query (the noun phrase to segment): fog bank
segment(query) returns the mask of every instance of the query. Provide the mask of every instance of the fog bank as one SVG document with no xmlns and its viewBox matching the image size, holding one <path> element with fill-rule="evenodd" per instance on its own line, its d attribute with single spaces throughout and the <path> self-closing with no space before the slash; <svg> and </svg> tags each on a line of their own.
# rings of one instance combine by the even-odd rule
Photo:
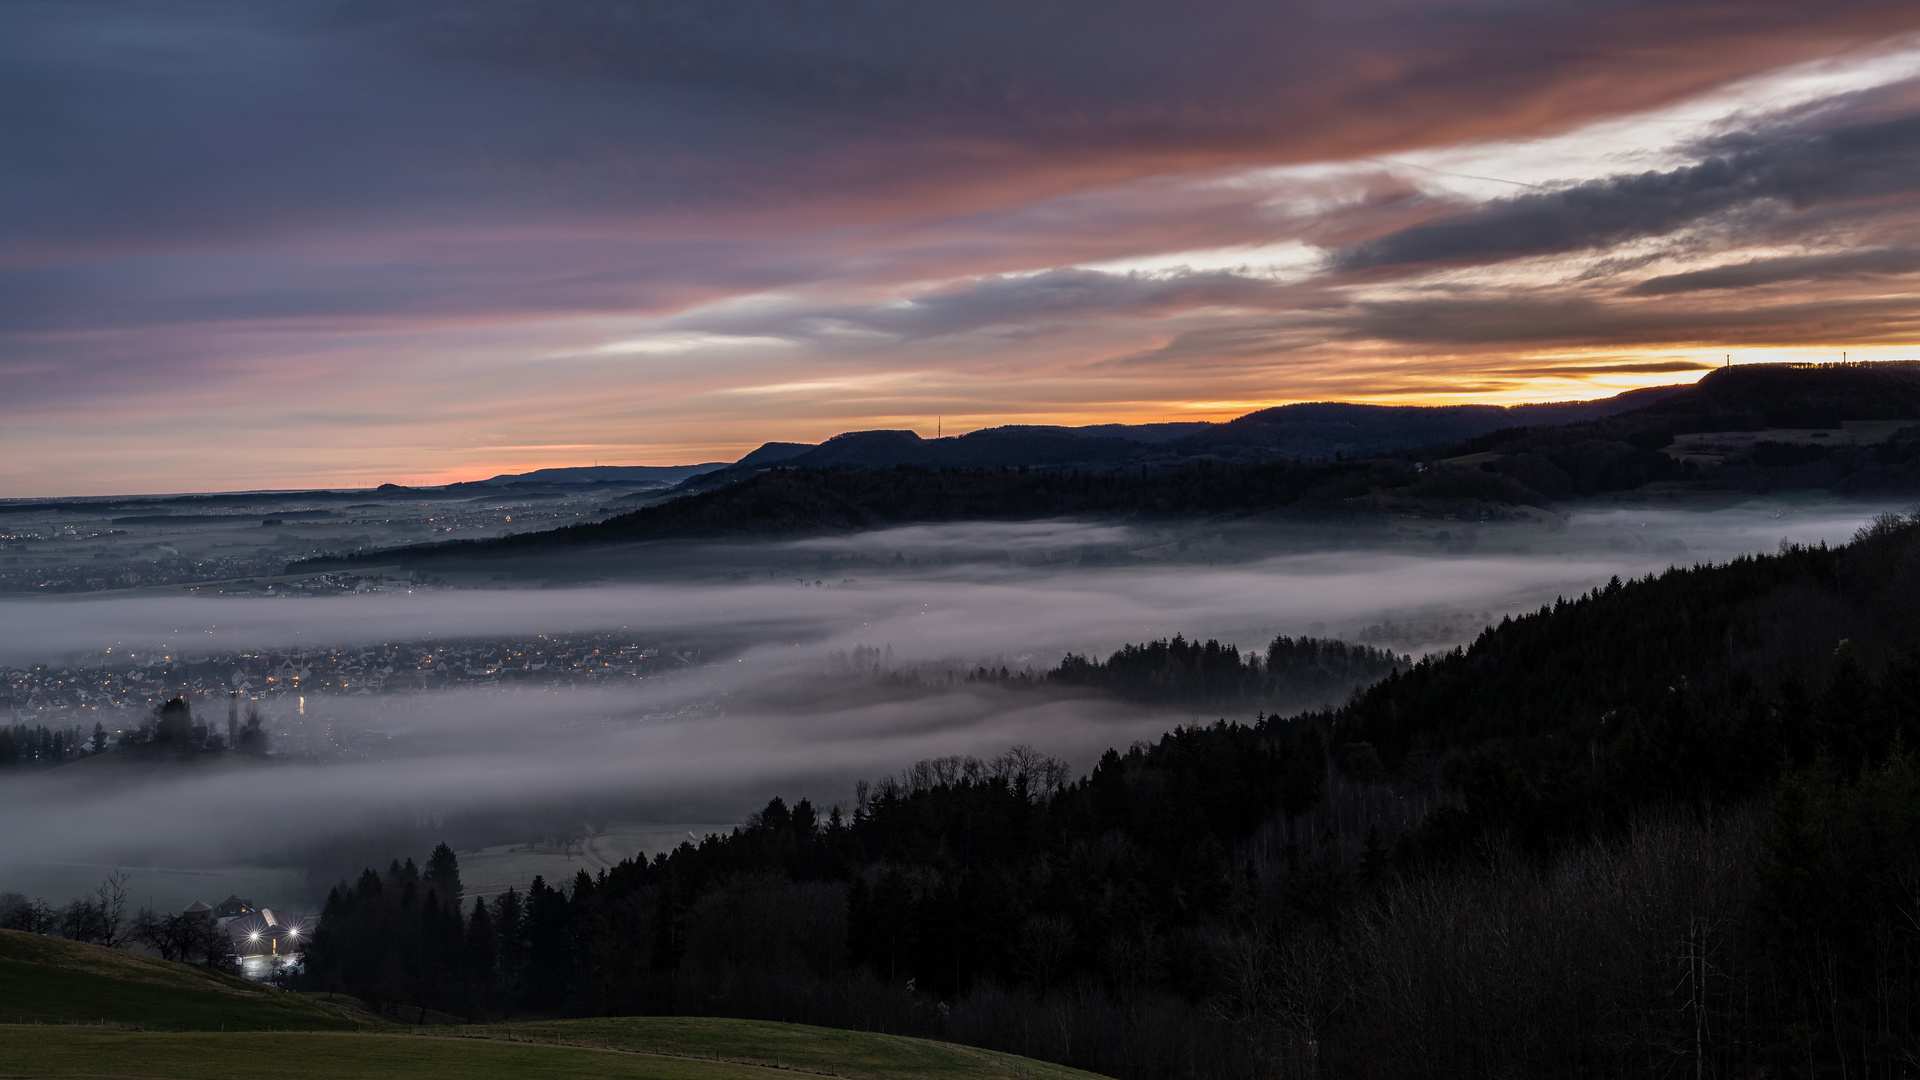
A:
<svg viewBox="0 0 1920 1080">
<path fill-rule="evenodd" d="M 946 679 L 981 662 L 1048 668 L 1066 651 L 1103 655 L 1121 645 L 1179 633 L 1260 648 L 1277 633 L 1366 639 L 1414 654 L 1469 640 L 1487 621 L 1582 592 L 1609 579 L 1798 542 L 1843 542 L 1878 506 L 1758 501 L 1713 513 L 1607 508 L 1577 513 L 1558 531 L 1454 525 L 1475 547 L 1419 545 L 1137 565 L 967 561 L 968 552 L 1048 551 L 1158 539 L 1121 526 L 1068 524 L 925 526 L 786 544 L 792 549 L 943 553 L 948 560 L 850 580 L 775 578 L 554 589 L 452 590 L 307 599 L 146 596 L 0 603 L 0 664 L 60 663 L 80 653 L 218 653 L 232 650 L 613 631 L 644 641 L 697 644 L 706 663 L 615 690 L 580 688 L 310 699 L 313 722 L 378 727 L 386 741 L 364 760 L 140 764 L 109 755 L 38 773 L 0 777 L 0 863 L 75 862 L 157 865 L 273 865 L 325 841 L 394 820 L 526 811 L 570 820 L 621 815 L 688 821 L 736 820 L 775 793 L 849 807 L 855 780 L 892 773 L 917 759 L 950 754 L 991 755 L 1023 742 L 1086 769 L 1101 751 L 1211 716 L 1113 703 L 1078 692 L 1013 690 Z M 897 669 L 917 669 L 927 681 L 888 681 L 833 669 L 828 657 L 860 646 L 887 648 Z M 716 703 L 702 719 L 657 719 L 665 706 L 694 698 Z"/>
</svg>

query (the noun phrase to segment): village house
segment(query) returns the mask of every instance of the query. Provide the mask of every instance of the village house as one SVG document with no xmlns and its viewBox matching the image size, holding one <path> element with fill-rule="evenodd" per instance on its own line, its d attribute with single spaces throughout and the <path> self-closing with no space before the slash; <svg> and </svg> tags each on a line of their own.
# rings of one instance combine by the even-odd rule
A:
<svg viewBox="0 0 1920 1080">
<path fill-rule="evenodd" d="M 266 980 L 277 968 L 299 963 L 312 933 L 307 918 L 282 910 L 258 908 L 249 900 L 231 895 L 215 907 L 198 900 L 182 910 L 184 915 L 211 919 L 225 931 L 235 953 L 240 959 L 243 976 L 256 980 Z"/>
</svg>

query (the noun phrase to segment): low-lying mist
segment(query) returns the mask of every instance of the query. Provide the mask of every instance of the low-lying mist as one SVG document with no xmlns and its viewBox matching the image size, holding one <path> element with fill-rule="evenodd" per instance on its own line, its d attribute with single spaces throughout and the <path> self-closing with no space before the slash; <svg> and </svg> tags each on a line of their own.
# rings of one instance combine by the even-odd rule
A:
<svg viewBox="0 0 1920 1080">
<path fill-rule="evenodd" d="M 1017 742 L 1064 751 L 1156 734 L 1163 720 L 1145 710 L 1052 694 L 1027 694 L 989 686 L 958 684 L 924 691 L 874 695 L 826 709 L 782 708 L 767 700 L 698 721 L 634 722 L 619 718 L 645 708 L 633 695 L 583 691 L 566 694 L 444 694 L 419 705 L 389 751 L 376 759 L 317 763 L 298 760 L 226 761 L 195 767 L 162 763 L 81 765 L 21 777 L 0 789 L 0 814 L 34 826 L 9 831 L 5 862 L 77 861 L 172 865 L 267 863 L 324 839 L 326 834 L 382 827 L 392 819 L 503 817 L 516 822 L 644 817 L 662 820 L 734 820 L 776 792 L 851 808 L 854 783 L 921 758 L 998 752 Z M 346 701 L 335 710 L 350 719 L 354 705 Z M 770 699 L 778 686 L 760 687 Z"/>
<path fill-rule="evenodd" d="M 1188 544 L 1118 525 L 1063 522 L 915 527 L 768 546 L 789 552 L 885 554 L 885 570 L 842 576 L 713 576 L 701 581 L 550 589 L 472 589 L 306 599 L 142 597 L 10 602 L 0 607 L 0 663 L 18 666 L 171 654 L 611 631 L 650 641 L 699 646 L 700 663 L 623 686 L 469 691 L 307 699 L 304 721 L 378 733 L 366 756 L 320 761 L 115 762 L 113 753 L 47 771 L 0 776 L 0 864 L 67 862 L 161 866 L 280 865 L 392 821 L 637 818 L 669 822 L 737 820 L 776 793 L 850 808 L 855 780 L 893 773 L 917 759 L 953 754 L 991 755 L 1021 742 L 1085 770 L 1102 751 L 1215 715 L 1122 703 L 1059 687 L 1031 690 L 967 682 L 975 664 L 1046 669 L 1068 651 L 1103 656 L 1124 644 L 1180 634 L 1258 649 L 1278 633 L 1367 640 L 1416 655 L 1468 641 L 1489 621 L 1625 576 L 1797 542 L 1841 542 L 1881 507 L 1756 501 L 1713 513 L 1614 507 L 1576 514 L 1556 527 L 1452 523 L 1446 543 L 1417 541 L 1273 555 Z M 1074 560 L 1074 551 L 1172 544 L 1167 561 Z M 885 671 L 844 659 L 860 648 L 888 650 Z M 698 718 L 670 718 L 674 702 L 712 702 Z"/>
<path fill-rule="evenodd" d="M 612 584 L 566 589 L 491 588 L 307 599 L 188 596 L 10 601 L 0 605 L 0 664 L 63 663 L 84 652 L 213 651 L 609 630 L 730 641 L 749 659 L 792 648 L 890 644 L 897 653 L 928 660 L 1106 651 L 1146 636 L 1177 633 L 1259 645 L 1276 633 L 1352 636 L 1371 624 L 1464 614 L 1500 616 L 1606 580 L 1773 548 L 1779 541 L 1840 543 L 1882 507 L 1854 503 L 1805 505 L 1758 501 L 1715 512 L 1619 508 L 1576 513 L 1560 528 L 1453 523 L 1448 545 L 1377 545 L 1274 555 L 1219 549 L 1203 558 L 1129 565 L 1071 561 L 1076 550 L 1166 539 L 1122 526 L 1060 522 L 921 526 L 763 546 L 768 549 L 895 553 L 899 564 L 852 578 L 813 574 L 716 577 L 690 584 Z M 1061 556 L 1042 562 L 968 561 L 963 556 L 1011 550 Z M 1477 627 L 1404 644 L 1417 648 L 1449 647 L 1478 631 Z"/>
</svg>

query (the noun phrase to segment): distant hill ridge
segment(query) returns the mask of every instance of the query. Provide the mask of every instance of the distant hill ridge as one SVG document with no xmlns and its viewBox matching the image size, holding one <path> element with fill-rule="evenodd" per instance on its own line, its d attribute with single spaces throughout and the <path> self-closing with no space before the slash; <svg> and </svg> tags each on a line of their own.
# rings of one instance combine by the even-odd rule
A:
<svg viewBox="0 0 1920 1080">
<path fill-rule="evenodd" d="M 1105 467 L 1206 457 L 1242 461 L 1368 455 L 1467 439 L 1504 428 L 1561 423 L 1615 415 L 1687 390 L 1683 385 L 1633 391 L 1601 400 L 1519 405 L 1388 406 L 1341 402 L 1319 402 L 1270 407 L 1221 423 L 1204 421 L 1080 426 L 1005 425 L 940 439 L 926 439 L 911 430 L 865 430 L 842 433 L 820 443 L 767 442 L 737 461 L 668 466 L 606 465 L 546 468 L 436 486 L 382 484 L 377 487 L 0 501 L 0 512 L 98 512 L 132 508 L 209 508 L 298 498 L 327 504 L 369 498 L 410 499 L 586 489 L 652 495 L 675 486 L 707 491 L 776 465 L 873 467 L 906 464 L 933 467 Z"/>
<path fill-rule="evenodd" d="M 1593 424 L 1615 435 L 1833 425 L 1849 419 L 1920 418 L 1920 362 L 1898 361 L 1835 365 L 1757 364 L 1714 369 L 1693 384 L 1643 388 L 1601 399 L 1515 405 L 1394 406 L 1346 402 L 1308 402 L 1265 408 L 1228 421 L 1073 427 L 1011 424 L 938 439 L 927 439 L 908 429 L 845 432 L 819 444 L 768 443 L 726 469 L 704 473 L 690 486 L 701 490 L 737 481 L 745 473 L 778 464 L 792 467 L 913 465 L 966 468 L 1018 465 L 1060 467 L 1172 462 L 1197 456 L 1227 461 L 1355 457 L 1446 445 L 1517 429 Z"/>
<path fill-rule="evenodd" d="M 295 498 L 327 504 L 371 497 L 417 499 L 531 490 L 597 490 L 655 496 L 671 487 L 693 493 L 722 487 L 776 466 L 984 468 L 1007 466 L 1103 469 L 1134 465 L 1167 465 L 1202 459 L 1227 462 L 1349 458 L 1452 446 L 1457 454 L 1489 449 L 1521 430 L 1564 429 L 1565 434 L 1656 447 L 1676 433 L 1836 425 L 1845 420 L 1920 418 L 1920 362 L 1900 361 L 1831 365 L 1744 365 L 1712 370 L 1695 384 L 1636 389 L 1604 399 L 1515 405 L 1392 406 L 1345 402 L 1307 402 L 1262 409 L 1225 422 L 1180 422 L 1081 426 L 1007 425 L 931 440 L 907 429 L 845 432 L 820 443 L 767 442 L 734 463 L 716 462 L 676 466 L 598 466 L 547 468 L 434 487 L 382 484 L 378 488 L 0 501 L 0 512 L 98 512 L 125 507 L 207 508 Z"/>
<path fill-rule="evenodd" d="M 1075 427 L 1008 425 L 930 440 L 908 429 L 846 432 L 816 445 L 769 442 L 731 466 L 697 475 L 680 486 L 686 492 L 713 491 L 774 467 L 866 467 L 992 468 L 1010 466 L 1106 469 L 1136 465 L 1163 466 L 1198 460 L 1253 463 L 1277 460 L 1332 460 L 1456 446 L 1459 453 L 1488 449 L 1520 431 L 1561 430 L 1569 437 L 1608 440 L 1655 450 L 1682 433 L 1840 424 L 1845 419 L 1920 418 L 1920 362 L 1882 362 L 1844 365 L 1747 365 L 1712 370 L 1695 384 L 1640 389 L 1597 400 L 1513 405 L 1390 406 L 1347 402 L 1308 402 L 1267 408 L 1221 423 L 1205 422 Z"/>
<path fill-rule="evenodd" d="M 1757 366 L 1715 371 L 1696 385 L 1560 406 L 1420 408 L 1326 403 L 1282 407 L 1152 444 L 1065 429 L 1003 428 L 932 441 L 907 431 L 851 432 L 810 448 L 764 447 L 735 467 L 699 476 L 675 489 L 680 497 L 596 522 L 486 540 L 446 542 L 307 561 L 307 567 L 536 555 L 560 549 L 656 540 L 766 537 L 855 531 L 916 522 L 1036 519 L 1059 516 L 1156 519 L 1235 518 L 1271 513 L 1300 518 L 1356 520 L 1406 512 L 1501 515 L 1518 506 L 1548 507 L 1555 498 L 1634 490 L 1652 482 L 1703 483 L 1718 490 L 1770 490 L 1782 486 L 1885 495 L 1920 491 L 1920 439 L 1891 436 L 1880 445 L 1813 448 L 1777 469 L 1764 460 L 1730 461 L 1715 471 L 1661 452 L 1679 434 L 1797 424 L 1834 425 L 1848 419 L 1920 419 L 1920 363 L 1821 367 Z M 1300 426 L 1347 426 L 1371 438 L 1480 428 L 1484 433 L 1455 442 L 1313 458 L 1280 453 L 1275 448 L 1304 441 Z M 1510 421 L 1545 418 L 1561 422 L 1533 426 Z M 1359 434 L 1345 445 L 1367 445 Z"/>
<path fill-rule="evenodd" d="M 500 474 L 485 480 L 465 482 L 447 486 L 454 488 L 481 486 L 501 486 L 518 483 L 544 483 L 589 484 L 600 482 L 648 482 L 671 485 L 704 473 L 726 468 L 730 462 L 709 462 L 695 465 L 677 466 L 611 466 L 561 467 L 540 469 L 520 474 Z"/>
<path fill-rule="evenodd" d="M 1085 426 L 1007 425 L 929 440 L 910 430 L 868 430 L 843 433 L 818 444 L 768 443 L 728 468 L 702 474 L 687 485 L 690 490 L 711 490 L 771 467 L 883 467 L 909 465 L 939 468 L 989 468 L 1006 466 L 1106 468 L 1139 464 L 1171 464 L 1195 458 L 1245 462 L 1365 456 L 1457 441 L 1503 429 L 1591 420 L 1638 409 L 1688 390 L 1684 385 L 1632 391 L 1600 400 L 1518 405 L 1389 406 L 1346 402 L 1312 402 L 1270 407 L 1224 422 L 1183 422 L 1136 425 L 1108 424 Z"/>
</svg>

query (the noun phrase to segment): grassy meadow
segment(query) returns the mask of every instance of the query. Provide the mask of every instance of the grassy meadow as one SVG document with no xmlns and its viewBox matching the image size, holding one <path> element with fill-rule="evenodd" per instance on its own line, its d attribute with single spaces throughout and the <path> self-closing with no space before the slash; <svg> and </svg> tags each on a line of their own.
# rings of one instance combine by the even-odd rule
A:
<svg viewBox="0 0 1920 1080">
<path fill-rule="evenodd" d="M 104 1024 L 157 1030 L 260 1030 L 293 1028 L 319 1030 L 384 1030 L 394 1026 L 352 1005 L 285 992 L 199 966 L 169 962 L 129 952 L 0 929 L 0 1022 L 15 1024 Z"/>
<path fill-rule="evenodd" d="M 129 1077 L 222 1080 L 272 1075 L 285 1080 L 339 1080 L 404 1075 L 413 1080 L 476 1080 L 582 1076 L 668 1080 L 735 1080 L 783 1071 L 873 1080 L 1072 1080 L 1092 1075 L 1018 1056 L 904 1037 L 780 1023 L 696 1017 L 640 1017 L 543 1021 L 493 1025 L 396 1025 L 365 1010 L 353 999 L 290 993 L 190 965 L 49 937 L 0 930 L 0 1059 L 7 1077 Z"/>
<path fill-rule="evenodd" d="M 1076 1080 L 1093 1074 L 1010 1055 L 916 1039 L 788 1024 L 711 1018 L 649 1017 L 470 1027 L 446 1026 L 374 1032 L 158 1032 L 92 1026 L 0 1025 L 0 1053 L 10 1077 L 109 1077 L 223 1080 L 272 1075 L 283 1080 L 347 1080 L 404 1075 L 414 1080 L 535 1080 L 542 1077 L 650 1078 L 654 1080 L 739 1080 L 787 1071 L 865 1080 Z"/>
</svg>

